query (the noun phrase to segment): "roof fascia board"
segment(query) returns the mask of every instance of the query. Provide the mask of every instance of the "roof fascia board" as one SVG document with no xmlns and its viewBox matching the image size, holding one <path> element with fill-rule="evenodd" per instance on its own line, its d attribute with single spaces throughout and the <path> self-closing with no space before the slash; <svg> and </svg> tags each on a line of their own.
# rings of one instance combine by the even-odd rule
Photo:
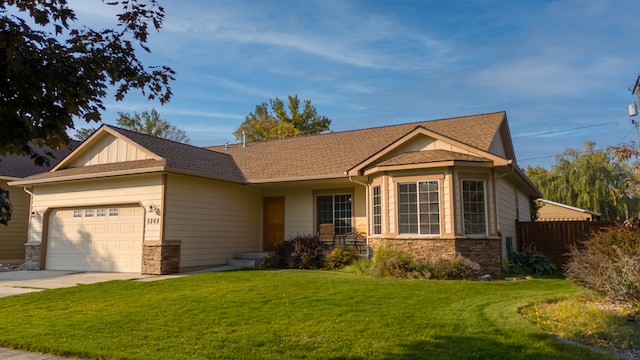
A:
<svg viewBox="0 0 640 360">
<path fill-rule="evenodd" d="M 344 178 L 348 178 L 347 173 L 341 174 L 332 174 L 316 176 L 305 176 L 291 177 L 272 179 L 266 179 L 248 180 L 247 183 L 250 184 L 263 184 L 283 182 L 303 181 L 316 180 L 324 180 Z"/>
<path fill-rule="evenodd" d="M 363 170 L 363 175 L 367 176 L 374 173 L 388 171 L 408 170 L 412 170 L 430 168 L 435 168 L 455 166 L 474 167 L 492 167 L 492 164 L 486 161 L 480 161 L 476 162 L 472 161 L 448 160 L 450 161 L 442 161 L 427 163 L 421 163 L 398 165 L 381 166 L 377 166 Z"/>
<path fill-rule="evenodd" d="M 55 166 L 48 172 L 53 172 L 65 167 L 65 165 L 69 163 L 75 159 L 88 148 L 90 148 L 95 140 L 96 139 L 102 137 L 105 132 L 117 138 L 127 141 L 140 150 L 145 152 L 151 156 L 156 160 L 163 160 L 163 158 L 147 149 L 108 126 L 103 124 L 95 132 Z"/>
<path fill-rule="evenodd" d="M 81 174 L 65 176 L 53 177 L 39 179 L 14 181 L 8 184 L 14 186 L 18 186 L 53 183 L 68 181 L 85 180 L 126 175 L 130 175 L 145 174 L 157 172 L 163 172 L 167 169 L 163 166 L 159 167 L 153 167 L 138 169 L 131 169 L 105 172 L 101 172 L 90 174 Z"/>
<path fill-rule="evenodd" d="M 418 126 L 403 136 L 347 171 L 347 175 L 354 176 L 361 175 L 362 170 L 369 165 L 395 149 L 399 147 L 411 139 L 418 135 L 424 135 L 450 144 L 475 154 L 489 159 L 493 161 L 495 166 L 506 165 L 508 161 L 500 157 L 469 145 L 429 130 L 422 126 Z"/>
</svg>

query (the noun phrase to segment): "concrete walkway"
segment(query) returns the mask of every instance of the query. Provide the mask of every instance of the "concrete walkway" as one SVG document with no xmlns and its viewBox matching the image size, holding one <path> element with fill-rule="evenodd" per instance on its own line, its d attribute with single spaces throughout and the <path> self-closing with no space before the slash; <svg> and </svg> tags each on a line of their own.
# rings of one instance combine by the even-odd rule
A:
<svg viewBox="0 0 640 360">
<path fill-rule="evenodd" d="M 49 289 L 72 287 L 82 284 L 90 284 L 115 280 L 155 281 L 185 276 L 198 273 L 225 271 L 235 270 L 240 268 L 235 266 L 222 266 L 186 273 L 182 273 L 170 275 L 143 275 L 139 273 L 119 273 L 64 271 L 51 270 L 31 271 L 27 270 L 0 272 L 0 297 L 9 296 L 41 291 Z M 9 349 L 0 347 L 0 359 L 7 360 L 66 360 L 79 358 L 60 357 L 53 355 Z"/>
</svg>

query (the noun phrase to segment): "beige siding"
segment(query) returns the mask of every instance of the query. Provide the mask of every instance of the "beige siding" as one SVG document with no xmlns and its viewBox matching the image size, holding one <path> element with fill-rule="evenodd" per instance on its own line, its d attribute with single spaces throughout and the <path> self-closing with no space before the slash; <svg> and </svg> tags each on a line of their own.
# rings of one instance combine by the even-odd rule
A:
<svg viewBox="0 0 640 360">
<path fill-rule="evenodd" d="M 78 167 L 90 165 L 94 165 L 148 159 L 152 157 L 141 149 L 128 141 L 117 138 L 110 134 L 105 134 L 105 136 L 97 141 L 93 146 L 72 162 L 68 167 Z"/>
<path fill-rule="evenodd" d="M 522 191 L 518 191 L 517 195 L 518 203 L 518 217 L 519 221 L 531 221 L 530 197 Z"/>
<path fill-rule="evenodd" d="M 503 142 L 502 137 L 500 132 L 497 132 L 491 144 L 490 145 L 489 152 L 493 154 L 497 155 L 501 157 L 506 158 L 507 156 L 505 151 Z"/>
<path fill-rule="evenodd" d="M 510 236 L 515 250 L 516 240 L 516 220 L 518 217 L 519 208 L 518 207 L 518 192 L 511 183 L 502 178 L 496 181 L 497 193 L 499 230 L 502 238 L 502 250 L 503 258 L 507 257 L 506 238 Z"/>
<path fill-rule="evenodd" d="M 43 222 L 46 217 L 42 216 L 51 209 L 122 204 L 140 204 L 146 208 L 152 204 L 162 209 L 162 180 L 161 175 L 144 175 L 144 176 L 109 178 L 64 183 L 52 185 L 36 185 L 32 190 L 34 194 L 32 209 L 38 215 L 31 218 L 31 224 L 28 238 L 30 242 L 40 242 L 42 238 Z M 144 241 L 161 241 L 160 223 L 145 225 L 144 236 Z M 158 214 L 146 212 L 144 217 L 148 218 L 158 216 Z"/>
<path fill-rule="evenodd" d="M 434 139 L 424 135 L 418 135 L 404 143 L 397 148 L 391 151 L 380 158 L 380 162 L 397 156 L 407 152 L 412 152 L 428 150 L 443 150 L 465 154 L 478 156 L 478 154 L 473 153 L 443 141 Z"/>
<path fill-rule="evenodd" d="M 223 264 L 237 252 L 253 252 L 261 250 L 262 197 L 259 189 L 253 187 L 213 180 L 177 175 L 169 175 L 167 181 L 165 224 L 165 241 L 181 240 L 181 267 L 201 266 Z"/>
<path fill-rule="evenodd" d="M 587 220 L 592 220 L 593 216 L 589 213 L 562 207 L 552 204 L 546 203 L 542 203 L 542 206 L 539 210 L 539 221 L 564 221 Z"/>
<path fill-rule="evenodd" d="M 30 196 L 24 192 L 22 187 L 9 187 L 6 180 L 0 179 L 0 188 L 8 189 L 10 193 L 10 199 L 13 206 L 12 218 L 8 226 L 0 225 L 0 263 L 16 262 L 20 262 L 24 261 L 25 255 L 25 245 L 27 241 L 28 226 L 30 214 Z"/>
</svg>

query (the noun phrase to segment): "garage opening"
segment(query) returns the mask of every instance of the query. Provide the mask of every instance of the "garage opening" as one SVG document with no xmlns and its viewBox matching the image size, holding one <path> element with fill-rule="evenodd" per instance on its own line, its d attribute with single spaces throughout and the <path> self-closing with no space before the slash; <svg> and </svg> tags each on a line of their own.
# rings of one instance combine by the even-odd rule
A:
<svg viewBox="0 0 640 360">
<path fill-rule="evenodd" d="M 144 209 L 139 206 L 130 206 L 115 206 L 87 207 L 71 209 L 56 209 L 51 212 L 49 220 L 45 269 L 53 270 L 68 270 L 118 272 L 141 272 L 143 230 L 144 226 Z"/>
</svg>

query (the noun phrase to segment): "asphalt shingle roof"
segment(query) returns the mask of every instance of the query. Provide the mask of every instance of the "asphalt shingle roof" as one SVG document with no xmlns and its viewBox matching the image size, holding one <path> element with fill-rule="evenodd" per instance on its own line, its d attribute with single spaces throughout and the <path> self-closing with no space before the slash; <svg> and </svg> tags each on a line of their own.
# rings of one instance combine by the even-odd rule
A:
<svg viewBox="0 0 640 360">
<path fill-rule="evenodd" d="M 260 142 L 250 142 L 245 149 L 241 144 L 229 145 L 226 151 L 223 146 L 208 147 L 210 149 L 231 155 L 249 181 L 265 181 L 279 179 L 342 175 L 348 170 L 375 154 L 390 144 L 417 128 L 422 127 L 430 131 L 455 140 L 488 153 L 492 141 L 505 117 L 505 112 L 493 113 L 380 127 Z"/>
<path fill-rule="evenodd" d="M 44 155 L 48 152 L 52 153 L 54 157 L 50 159 L 49 165 L 37 166 L 29 156 L 21 155 L 7 155 L 3 157 L 0 157 L 0 177 L 21 178 L 48 171 L 64 158 L 76 147 L 81 143 L 73 140 L 70 145 L 61 149 L 53 150 L 47 147 L 43 147 L 36 149 L 37 153 Z"/>
</svg>

